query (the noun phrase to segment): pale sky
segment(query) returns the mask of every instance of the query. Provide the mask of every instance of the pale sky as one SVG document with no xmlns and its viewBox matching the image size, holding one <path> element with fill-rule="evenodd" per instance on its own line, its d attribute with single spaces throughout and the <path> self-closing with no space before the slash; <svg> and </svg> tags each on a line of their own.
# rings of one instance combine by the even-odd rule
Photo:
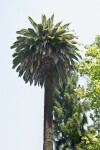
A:
<svg viewBox="0 0 100 150">
<path fill-rule="evenodd" d="M 34 87 L 34 85 L 30 86 L 29 84 L 25 84 L 22 78 L 19 78 L 15 70 L 12 70 L 12 56 L 11 56 L 14 51 L 10 49 L 10 47 L 16 39 L 16 31 L 21 30 L 19 29 L 25 28 L 32 27 L 28 19 L 28 16 L 31 16 L 35 21 L 39 23 L 41 18 L 41 15 L 44 14 L 49 18 L 54 12 L 55 16 L 55 23 L 63 20 L 65 24 L 66 23 L 72 22 L 70 29 L 75 31 L 75 32 L 79 37 L 79 41 L 85 45 L 90 44 L 94 41 L 95 36 L 98 34 L 100 35 L 100 0 L 0 0 L 0 150 L 43 150 L 43 118 L 44 96 L 44 90 L 39 87 Z M 83 47 L 80 48 L 83 50 Z"/>
</svg>

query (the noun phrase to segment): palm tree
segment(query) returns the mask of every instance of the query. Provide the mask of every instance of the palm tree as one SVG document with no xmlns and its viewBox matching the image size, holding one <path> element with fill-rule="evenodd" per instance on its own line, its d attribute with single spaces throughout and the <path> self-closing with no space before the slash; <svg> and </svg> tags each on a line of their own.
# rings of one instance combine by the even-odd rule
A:
<svg viewBox="0 0 100 150">
<path fill-rule="evenodd" d="M 33 28 L 23 29 L 20 30 L 15 33 L 22 35 L 17 37 L 17 41 L 11 46 L 12 49 L 15 48 L 15 51 L 13 55 L 14 59 L 13 60 L 13 68 L 17 68 L 16 71 L 19 72 L 19 76 L 23 76 L 23 78 L 26 83 L 29 81 L 31 86 L 34 80 L 34 85 L 39 85 L 42 87 L 44 84 L 45 91 L 44 112 L 44 143 L 43 150 L 53 150 L 53 125 L 52 104 L 52 92 L 54 87 L 59 81 L 64 79 L 69 72 L 74 69 L 75 60 L 76 61 L 78 61 L 78 57 L 80 57 L 81 56 L 77 53 L 78 49 L 76 46 L 77 42 L 73 40 L 78 37 L 74 36 L 76 35 L 71 34 L 68 27 L 69 23 L 62 26 L 61 25 L 62 22 L 60 22 L 55 25 L 53 24 L 54 18 L 54 14 L 48 19 L 47 20 L 45 15 L 42 15 L 42 20 L 40 24 L 37 24 L 30 16 L 29 19 L 30 23 L 32 24 Z"/>
</svg>

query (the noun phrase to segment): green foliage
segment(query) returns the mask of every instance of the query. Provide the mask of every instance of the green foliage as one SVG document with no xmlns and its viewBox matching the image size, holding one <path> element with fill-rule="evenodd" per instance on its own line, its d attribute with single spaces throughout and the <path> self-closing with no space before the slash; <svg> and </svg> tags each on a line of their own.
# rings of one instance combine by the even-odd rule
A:
<svg viewBox="0 0 100 150">
<path fill-rule="evenodd" d="M 87 75 L 89 78 L 89 83 L 88 81 L 86 92 L 84 96 L 83 94 L 83 98 L 88 99 L 89 99 L 91 103 L 91 107 L 94 108 L 99 108 L 100 106 L 100 36 L 96 36 L 95 42 L 93 44 L 86 47 L 87 49 L 85 56 L 86 56 L 79 66 L 79 71 L 81 75 Z"/>
<path fill-rule="evenodd" d="M 93 123 L 92 127 L 97 131 L 97 135 L 100 136 L 100 106 L 99 108 L 95 108 L 93 113 L 90 114 L 91 120 L 92 118 Z"/>
<path fill-rule="evenodd" d="M 19 72 L 19 76 L 23 76 L 23 78 L 26 83 L 30 81 L 30 86 L 34 80 L 34 85 L 39 85 L 43 86 L 44 82 L 44 58 L 50 58 L 52 62 L 53 76 L 55 83 L 58 83 L 60 79 L 61 80 L 63 81 L 64 77 L 69 74 L 68 73 L 70 69 L 71 70 L 75 69 L 74 65 L 75 61 L 78 61 L 78 58 L 81 57 L 77 52 L 78 48 L 77 48 L 76 44 L 79 44 L 73 39 L 78 39 L 75 35 L 71 33 L 68 27 L 69 27 L 69 23 L 61 26 L 62 22 L 58 23 L 55 26 L 53 22 L 54 20 L 54 13 L 48 20 L 45 15 L 42 15 L 40 24 L 36 23 L 31 17 L 28 17 L 29 20 L 33 28 L 24 29 L 20 29 L 22 30 L 15 32 L 20 35 L 11 47 L 11 49 L 15 49 L 15 51 L 13 55 L 13 68 L 16 68 L 16 71 Z"/>
<path fill-rule="evenodd" d="M 81 142 L 80 143 L 76 145 L 74 149 L 68 148 L 64 149 L 67 150 L 100 150 L 100 136 L 96 136 L 94 137 L 91 133 L 90 135 L 89 131 L 86 131 L 86 135 L 81 138 Z"/>
<path fill-rule="evenodd" d="M 53 97 L 54 109 L 54 139 L 56 147 L 57 150 L 66 150 L 71 147 L 72 148 L 74 148 L 76 144 L 80 143 L 81 141 L 81 137 L 84 135 L 85 131 L 84 126 L 87 122 L 86 110 L 87 111 L 89 110 L 89 106 L 88 103 L 84 102 L 81 103 L 81 102 L 77 100 L 78 98 L 78 97 L 75 91 L 77 82 L 77 78 L 76 74 L 72 74 L 70 78 L 67 78 L 63 85 L 62 82 L 59 87 L 55 89 Z"/>
<path fill-rule="evenodd" d="M 82 140 L 80 144 L 78 144 L 75 148 L 75 150 L 100 150 L 100 137 L 95 137 L 92 135 L 88 133 L 86 136 L 82 137 Z"/>
<path fill-rule="evenodd" d="M 93 44 L 86 46 L 87 50 L 85 56 L 86 56 L 79 66 L 79 71 L 81 75 L 84 75 L 88 77 L 88 82 L 87 86 L 86 91 L 82 91 L 84 90 L 80 87 L 79 87 L 75 90 L 79 96 L 80 97 L 86 100 L 89 100 L 91 105 L 91 108 L 94 110 L 93 113 L 90 114 L 90 118 L 92 119 L 93 123 L 88 129 L 88 130 L 85 135 L 81 139 L 81 143 L 78 144 L 75 148 L 75 150 L 99 150 L 100 148 L 100 36 L 98 36 L 100 35 L 96 36 L 95 41 L 94 40 Z"/>
</svg>

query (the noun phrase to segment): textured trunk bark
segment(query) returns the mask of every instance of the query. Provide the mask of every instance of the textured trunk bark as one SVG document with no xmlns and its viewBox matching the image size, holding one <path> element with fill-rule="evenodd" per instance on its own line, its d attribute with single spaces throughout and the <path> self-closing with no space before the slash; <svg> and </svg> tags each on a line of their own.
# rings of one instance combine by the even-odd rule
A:
<svg viewBox="0 0 100 150">
<path fill-rule="evenodd" d="M 51 62 L 50 58 L 45 58 L 44 60 L 44 64 L 45 80 L 45 93 L 44 108 L 44 141 L 43 150 L 53 150 L 53 122 L 52 107 L 52 93 L 53 83 L 52 68 L 52 60 Z"/>
</svg>

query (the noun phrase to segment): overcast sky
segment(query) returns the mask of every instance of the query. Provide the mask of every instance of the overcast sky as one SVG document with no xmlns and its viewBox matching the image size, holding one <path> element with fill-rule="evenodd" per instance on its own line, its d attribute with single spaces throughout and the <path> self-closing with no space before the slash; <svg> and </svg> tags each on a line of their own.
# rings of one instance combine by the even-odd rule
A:
<svg viewBox="0 0 100 150">
<path fill-rule="evenodd" d="M 28 16 L 31 16 L 35 21 L 39 23 L 41 18 L 41 15 L 44 14 L 49 18 L 54 12 L 55 16 L 55 23 L 61 21 L 65 23 L 72 22 L 70 29 L 75 31 L 75 32 L 79 37 L 79 41 L 85 45 L 90 44 L 94 41 L 95 36 L 98 34 L 100 35 L 100 0 L 0 0 L 0 150 L 43 150 L 43 118 L 44 96 L 44 90 L 39 87 L 32 85 L 30 88 L 30 85 L 24 83 L 23 79 L 18 77 L 18 75 L 15 70 L 12 70 L 12 56 L 11 56 L 14 51 L 10 49 L 10 47 L 16 39 L 16 31 L 21 30 L 19 29 L 31 27 L 31 25 L 28 19 Z M 84 50 L 82 46 L 80 50 Z"/>
</svg>

